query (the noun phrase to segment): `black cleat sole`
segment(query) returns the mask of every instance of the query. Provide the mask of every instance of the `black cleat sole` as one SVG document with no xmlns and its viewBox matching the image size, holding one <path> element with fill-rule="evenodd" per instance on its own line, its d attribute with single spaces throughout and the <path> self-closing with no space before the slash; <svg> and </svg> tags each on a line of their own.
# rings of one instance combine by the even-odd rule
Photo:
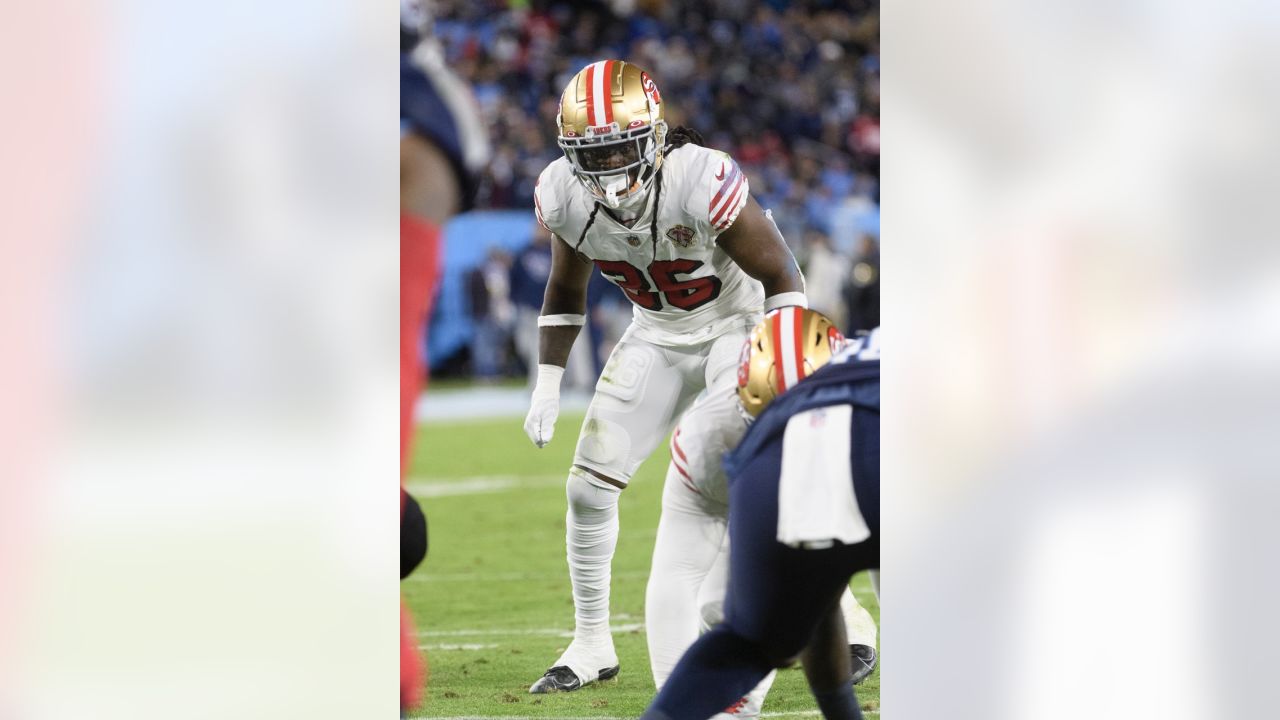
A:
<svg viewBox="0 0 1280 720">
<path fill-rule="evenodd" d="M 531 694 L 545 694 L 561 692 L 571 692 L 581 689 L 584 685 L 572 670 L 565 666 L 553 666 L 545 674 L 528 689 Z M 592 682 L 608 680 L 618 676 L 620 669 L 620 664 L 611 667 L 602 669 L 598 672 L 598 679 Z"/>
<path fill-rule="evenodd" d="M 858 685 L 865 681 L 873 672 L 878 663 L 878 654 L 874 648 L 864 645 L 850 645 L 853 684 Z"/>
</svg>

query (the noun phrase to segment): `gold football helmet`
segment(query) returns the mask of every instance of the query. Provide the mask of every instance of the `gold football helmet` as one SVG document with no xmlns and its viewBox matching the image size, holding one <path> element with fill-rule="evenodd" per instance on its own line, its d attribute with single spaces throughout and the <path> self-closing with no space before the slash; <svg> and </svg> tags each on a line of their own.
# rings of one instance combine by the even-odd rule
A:
<svg viewBox="0 0 1280 720">
<path fill-rule="evenodd" d="M 824 366 L 848 342 L 827 317 L 813 310 L 793 306 L 779 308 L 766 314 L 764 320 L 754 328 L 742 350 L 738 374 L 738 393 L 741 407 L 750 418 L 755 418 L 775 397 Z"/>
<path fill-rule="evenodd" d="M 661 164 L 663 147 L 667 131 L 660 93 L 648 74 L 633 64 L 618 60 L 605 60 L 588 65 L 572 78 L 563 92 L 557 117 L 558 143 L 569 161 L 577 178 L 593 195 L 613 208 L 619 207 L 623 198 L 647 192 Z"/>
</svg>

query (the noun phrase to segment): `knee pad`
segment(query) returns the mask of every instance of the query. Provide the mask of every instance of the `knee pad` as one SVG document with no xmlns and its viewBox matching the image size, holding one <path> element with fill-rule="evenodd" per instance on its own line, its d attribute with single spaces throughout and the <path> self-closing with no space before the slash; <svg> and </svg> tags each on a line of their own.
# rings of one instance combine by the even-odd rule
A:
<svg viewBox="0 0 1280 720">
<path fill-rule="evenodd" d="M 568 480 L 566 484 L 566 496 L 571 508 L 582 510 L 595 510 L 599 511 L 613 509 L 618 503 L 621 490 L 601 480 L 590 473 L 578 467 L 573 467 L 570 471 Z"/>
<path fill-rule="evenodd" d="M 624 483 L 629 481 L 630 474 L 624 471 L 624 466 L 630 461 L 632 441 L 631 436 L 626 427 L 619 423 L 603 417 L 592 417 L 585 422 L 578 442 L 575 460 L 601 469 L 602 474 Z"/>
</svg>

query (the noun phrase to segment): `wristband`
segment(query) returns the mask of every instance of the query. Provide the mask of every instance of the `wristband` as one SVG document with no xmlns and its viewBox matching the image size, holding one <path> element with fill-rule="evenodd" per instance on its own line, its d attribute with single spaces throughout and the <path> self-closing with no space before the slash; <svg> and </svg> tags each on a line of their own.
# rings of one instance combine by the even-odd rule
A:
<svg viewBox="0 0 1280 720">
<path fill-rule="evenodd" d="M 764 309 L 766 313 L 782 307 L 795 306 L 808 309 L 807 298 L 803 292 L 784 292 L 765 298 Z"/>
<path fill-rule="evenodd" d="M 540 363 L 538 366 L 538 372 L 534 391 L 535 397 L 550 392 L 553 396 L 558 395 L 562 377 L 565 371 L 564 367 L 550 364 Z"/>
<path fill-rule="evenodd" d="M 585 325 L 585 316 L 578 314 L 560 314 L 558 315 L 539 315 L 537 323 L 538 327 L 579 326 Z"/>
</svg>

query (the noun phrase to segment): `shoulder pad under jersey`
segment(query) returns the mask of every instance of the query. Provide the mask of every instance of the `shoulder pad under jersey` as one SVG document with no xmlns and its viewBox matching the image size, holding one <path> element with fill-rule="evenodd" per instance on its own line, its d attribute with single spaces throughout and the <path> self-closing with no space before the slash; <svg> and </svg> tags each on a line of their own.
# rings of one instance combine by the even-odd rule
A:
<svg viewBox="0 0 1280 720">
<path fill-rule="evenodd" d="M 566 222 L 568 205 L 577 181 L 573 176 L 571 167 L 566 159 L 562 157 L 549 164 L 540 175 L 534 189 L 535 213 L 538 223 L 550 232 L 563 236 L 563 229 Z"/>
<path fill-rule="evenodd" d="M 687 144 L 674 152 L 680 153 L 679 163 L 682 167 L 685 199 L 685 211 L 703 227 L 704 231 L 713 236 L 718 235 L 733 224 L 749 197 L 749 184 L 739 165 L 726 153 L 691 144 Z"/>
</svg>

